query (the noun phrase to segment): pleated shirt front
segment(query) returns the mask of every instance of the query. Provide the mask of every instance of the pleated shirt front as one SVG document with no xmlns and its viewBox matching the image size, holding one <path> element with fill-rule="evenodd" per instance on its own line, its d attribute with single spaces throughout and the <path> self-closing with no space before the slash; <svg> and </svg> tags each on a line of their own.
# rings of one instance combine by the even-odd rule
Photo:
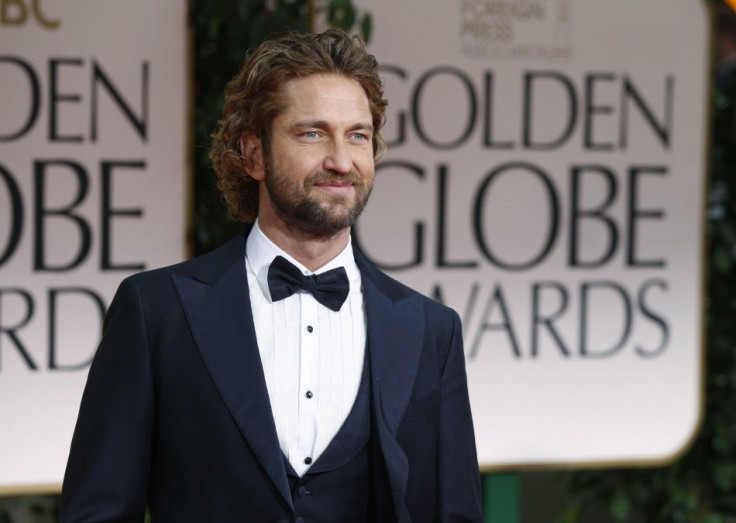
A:
<svg viewBox="0 0 736 523">
<path fill-rule="evenodd" d="M 246 242 L 246 267 L 257 340 L 280 447 L 297 473 L 302 476 L 327 447 L 349 414 L 357 395 L 363 368 L 366 340 L 366 321 L 360 273 L 355 262 L 350 241 L 338 256 L 313 273 L 268 239 L 256 221 Z M 299 292 L 275 303 L 271 300 L 267 278 L 269 265 L 277 255 L 283 256 L 306 275 L 318 274 L 341 266 L 345 268 L 350 284 L 349 295 L 339 311 L 335 312 L 320 304 L 309 293 Z"/>
</svg>

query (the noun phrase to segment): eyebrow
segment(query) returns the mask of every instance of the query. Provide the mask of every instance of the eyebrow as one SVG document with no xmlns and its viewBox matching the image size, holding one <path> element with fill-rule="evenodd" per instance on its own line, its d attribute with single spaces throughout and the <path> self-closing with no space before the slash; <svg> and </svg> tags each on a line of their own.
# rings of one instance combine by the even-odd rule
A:
<svg viewBox="0 0 736 523">
<path fill-rule="evenodd" d="M 323 129 L 331 127 L 328 121 L 322 120 L 306 120 L 295 122 L 291 127 L 292 129 L 307 128 L 311 128 L 311 127 Z M 374 126 L 370 123 L 365 123 L 359 122 L 350 127 L 350 130 L 363 130 L 374 131 Z"/>
</svg>

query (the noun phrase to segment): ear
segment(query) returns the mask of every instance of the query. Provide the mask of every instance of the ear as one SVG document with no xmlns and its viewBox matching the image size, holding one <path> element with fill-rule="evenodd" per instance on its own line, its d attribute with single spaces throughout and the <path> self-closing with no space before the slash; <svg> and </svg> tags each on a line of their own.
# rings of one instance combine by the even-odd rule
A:
<svg viewBox="0 0 736 523">
<path fill-rule="evenodd" d="M 262 181 L 265 176 L 265 171 L 263 157 L 263 150 L 260 138 L 250 133 L 243 133 L 240 138 L 239 143 L 241 155 L 246 159 L 247 172 L 251 177 L 257 181 Z"/>
</svg>

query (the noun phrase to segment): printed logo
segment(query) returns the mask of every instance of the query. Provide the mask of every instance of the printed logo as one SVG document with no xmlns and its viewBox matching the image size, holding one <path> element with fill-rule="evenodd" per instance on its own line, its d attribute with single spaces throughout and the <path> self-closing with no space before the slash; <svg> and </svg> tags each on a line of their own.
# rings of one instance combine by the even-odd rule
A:
<svg viewBox="0 0 736 523">
<path fill-rule="evenodd" d="M 40 0 L 32 0 L 31 5 L 27 5 L 25 0 L 0 0 L 0 26 L 23 26 L 33 20 L 45 29 L 57 30 L 61 22 L 57 19 L 52 19 L 46 16 L 40 5 Z"/>
<path fill-rule="evenodd" d="M 571 27 L 571 0 L 460 0 L 460 21 L 461 53 L 470 56 L 517 59 L 540 59 L 563 60 L 570 59 L 572 54 Z"/>
</svg>

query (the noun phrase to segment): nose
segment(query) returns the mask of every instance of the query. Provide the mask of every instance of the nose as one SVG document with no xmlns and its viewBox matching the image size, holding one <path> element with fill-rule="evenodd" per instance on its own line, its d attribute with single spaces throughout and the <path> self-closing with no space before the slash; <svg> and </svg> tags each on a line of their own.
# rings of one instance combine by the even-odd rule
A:
<svg viewBox="0 0 736 523">
<path fill-rule="evenodd" d="M 324 160 L 324 166 L 325 170 L 343 174 L 346 174 L 352 171 L 352 158 L 348 146 L 340 141 L 337 141 L 333 143 Z"/>
</svg>

